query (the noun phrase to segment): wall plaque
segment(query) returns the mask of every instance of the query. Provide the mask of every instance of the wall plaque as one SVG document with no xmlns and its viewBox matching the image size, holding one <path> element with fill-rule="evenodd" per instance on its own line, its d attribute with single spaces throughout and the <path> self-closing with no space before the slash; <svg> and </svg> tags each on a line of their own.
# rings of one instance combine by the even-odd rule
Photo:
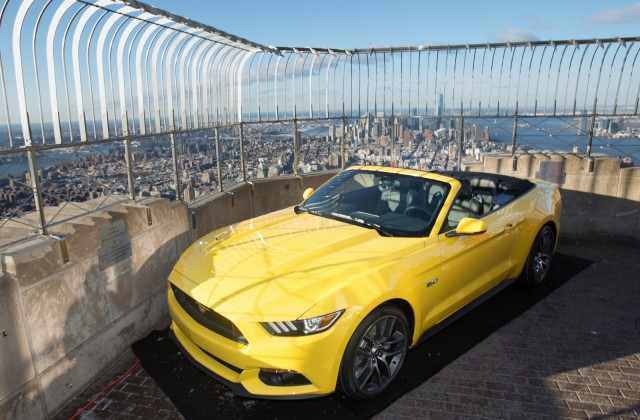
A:
<svg viewBox="0 0 640 420">
<path fill-rule="evenodd" d="M 111 223 L 100 226 L 100 248 L 98 252 L 99 264 L 99 269 L 102 271 L 126 259 L 131 257 L 132 253 L 131 242 L 127 232 L 126 223 L 122 220 L 117 220 Z"/>
</svg>

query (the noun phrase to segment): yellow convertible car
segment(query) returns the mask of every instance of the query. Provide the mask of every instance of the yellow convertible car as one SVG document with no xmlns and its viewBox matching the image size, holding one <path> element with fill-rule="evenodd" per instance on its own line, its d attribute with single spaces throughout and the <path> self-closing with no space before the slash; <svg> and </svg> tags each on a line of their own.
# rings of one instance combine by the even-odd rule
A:
<svg viewBox="0 0 640 420">
<path fill-rule="evenodd" d="M 558 239 L 561 200 L 559 190 L 551 184 L 489 174 L 466 172 L 432 172 L 384 167 L 362 166 L 345 169 L 315 191 L 306 189 L 301 204 L 215 231 L 194 242 L 178 261 L 169 278 L 168 302 L 172 319 L 171 332 L 190 359 L 239 394 L 267 398 L 298 398 L 324 395 L 339 389 L 352 398 L 371 398 L 383 392 L 399 373 L 409 349 L 515 279 L 532 286 L 545 281 Z"/>
</svg>

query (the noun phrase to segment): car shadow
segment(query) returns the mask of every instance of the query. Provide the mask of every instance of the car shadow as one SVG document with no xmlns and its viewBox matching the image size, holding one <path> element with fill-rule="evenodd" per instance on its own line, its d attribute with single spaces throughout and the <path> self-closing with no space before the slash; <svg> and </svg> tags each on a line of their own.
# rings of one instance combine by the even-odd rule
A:
<svg viewBox="0 0 640 420">
<path fill-rule="evenodd" d="M 133 345 L 133 350 L 144 368 L 186 419 L 235 418 L 251 419 L 256 418 L 305 418 L 370 418 L 413 389 L 420 385 L 501 327 L 513 320 L 590 265 L 592 261 L 558 253 L 551 270 L 549 280 L 545 285 L 532 291 L 515 284 L 508 287 L 449 326 L 410 351 L 403 367 L 398 376 L 386 392 L 373 400 L 359 401 L 350 400 L 340 393 L 321 398 L 301 400 L 264 400 L 238 397 L 195 366 L 185 357 L 169 337 L 168 330 L 156 331 Z"/>
</svg>

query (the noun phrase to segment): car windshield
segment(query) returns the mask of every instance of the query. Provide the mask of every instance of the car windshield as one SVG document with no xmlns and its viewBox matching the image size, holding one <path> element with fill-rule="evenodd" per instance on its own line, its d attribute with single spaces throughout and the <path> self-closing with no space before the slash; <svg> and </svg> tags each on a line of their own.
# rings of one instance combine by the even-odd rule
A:
<svg viewBox="0 0 640 420">
<path fill-rule="evenodd" d="M 449 185 L 435 180 L 419 177 L 382 172 L 363 170 L 347 170 L 338 175 L 318 189 L 312 196 L 301 205 L 296 207 L 296 212 L 308 212 L 318 216 L 331 218 L 377 230 L 382 236 L 425 236 L 429 234 L 449 191 Z"/>
</svg>

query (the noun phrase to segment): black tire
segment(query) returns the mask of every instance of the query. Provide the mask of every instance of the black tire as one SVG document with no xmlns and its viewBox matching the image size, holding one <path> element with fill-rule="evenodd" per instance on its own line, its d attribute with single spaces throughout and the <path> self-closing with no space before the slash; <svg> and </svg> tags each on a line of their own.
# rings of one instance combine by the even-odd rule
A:
<svg viewBox="0 0 640 420">
<path fill-rule="evenodd" d="M 403 311 L 392 305 L 377 308 L 363 320 L 354 333 L 350 340 L 343 357 L 339 377 L 339 383 L 342 390 L 348 397 L 356 399 L 365 399 L 372 398 L 384 392 L 400 370 L 405 360 L 410 340 L 409 324 Z"/>
<path fill-rule="evenodd" d="M 521 283 L 528 287 L 535 287 L 541 285 L 547 279 L 550 268 L 552 262 L 555 249 L 556 235 L 555 231 L 551 225 L 548 224 L 542 227 L 535 239 L 526 262 L 521 278 Z"/>
</svg>

